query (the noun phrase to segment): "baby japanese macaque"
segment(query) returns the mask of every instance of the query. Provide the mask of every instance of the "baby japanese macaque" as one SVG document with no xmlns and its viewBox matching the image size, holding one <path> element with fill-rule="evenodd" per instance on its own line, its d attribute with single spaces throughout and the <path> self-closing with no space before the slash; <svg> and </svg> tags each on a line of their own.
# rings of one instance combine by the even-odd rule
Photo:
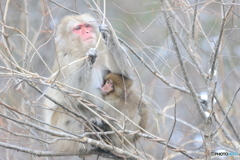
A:
<svg viewBox="0 0 240 160">
<path fill-rule="evenodd" d="M 104 96 L 104 100 L 110 104 L 118 110 L 124 114 L 125 115 L 122 115 L 118 112 L 113 109 L 113 108 L 106 104 L 103 109 L 106 113 L 117 120 L 120 125 L 124 127 L 125 130 L 136 131 L 140 130 L 139 127 L 134 124 L 125 118 L 127 117 L 133 121 L 135 123 L 144 129 L 146 128 L 146 126 L 148 118 L 147 106 L 146 104 L 141 97 L 139 92 L 133 88 L 133 81 L 130 79 L 125 77 L 125 76 L 119 74 L 109 73 L 105 78 L 104 84 L 103 85 L 101 89 L 102 93 Z M 122 141 L 122 137 L 120 136 L 115 133 L 115 134 L 108 135 L 111 140 L 113 145 L 118 147 L 122 147 L 123 144 L 127 144 L 126 141 Z M 137 136 L 131 135 L 127 135 L 126 138 L 132 143 L 136 141 L 137 140 Z M 115 124 L 114 126 L 118 129 L 118 128 Z M 109 130 L 111 130 L 110 128 L 109 126 Z"/>
</svg>

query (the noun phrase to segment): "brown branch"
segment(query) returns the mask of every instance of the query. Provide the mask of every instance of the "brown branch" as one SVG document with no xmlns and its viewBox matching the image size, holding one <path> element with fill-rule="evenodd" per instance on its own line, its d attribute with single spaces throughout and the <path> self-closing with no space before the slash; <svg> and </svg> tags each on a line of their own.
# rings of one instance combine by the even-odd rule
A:
<svg viewBox="0 0 240 160">
<path fill-rule="evenodd" d="M 231 143 L 234 147 L 238 153 L 239 155 L 240 153 L 240 146 L 239 142 L 238 142 L 232 138 L 232 137 L 229 133 L 227 128 L 224 127 L 226 126 L 221 126 L 221 129 L 226 137 Z M 220 122 L 218 117 L 216 113 L 215 115 L 215 112 L 213 112 L 213 116 L 215 119 L 215 120 L 218 124 L 220 127 Z"/>
<path fill-rule="evenodd" d="M 209 77 L 209 81 L 212 81 L 213 76 L 214 76 L 216 65 L 217 60 L 218 56 L 221 43 L 223 35 L 224 29 L 225 24 L 230 15 L 230 13 L 234 5 L 231 5 L 231 6 L 226 13 L 225 15 L 224 9 L 224 5 L 222 5 L 222 19 L 220 31 L 216 46 L 215 45 L 215 49 L 213 55 L 212 55 L 210 60 L 211 68 Z M 231 2 L 233 3 L 236 1 L 234 0 Z"/>
<path fill-rule="evenodd" d="M 221 127 L 226 119 L 228 118 L 228 114 L 233 106 L 233 104 L 237 95 L 240 90 L 240 86 L 235 93 L 233 98 L 231 102 L 229 107 L 228 108 L 227 112 L 226 112 L 222 121 L 216 129 L 211 135 L 212 136 L 214 136 L 218 131 Z M 239 139 L 239 138 L 238 134 L 234 134 L 237 135 L 238 141 Z"/>
<path fill-rule="evenodd" d="M 74 136 L 79 137 L 77 136 L 82 137 L 78 135 L 67 131 L 55 126 L 51 125 L 40 120 L 30 116 L 17 110 L 14 108 L 8 105 L 3 102 L 0 101 L 0 105 L 4 106 L 5 108 L 13 111 L 17 113 L 33 120 L 40 123 L 56 129 L 58 130 Z"/>
<path fill-rule="evenodd" d="M 111 146 L 113 145 L 108 145 L 105 143 L 95 140 L 85 137 L 81 138 L 64 133 L 55 131 L 54 130 L 46 129 L 43 127 L 37 125 L 30 122 L 19 120 L 12 118 L 8 116 L 4 115 L 0 113 L 0 117 L 1 116 L 14 122 L 31 127 L 32 127 L 38 130 L 49 134 L 54 136 L 61 137 L 69 137 L 69 140 L 78 142 L 90 144 L 98 147 L 104 150 L 107 150 L 113 153 L 116 153 L 116 155 L 123 155 L 132 159 L 141 159 L 136 156 L 126 151 L 124 151 L 116 147 Z M 11 149 L 14 149 L 19 151 L 29 153 L 38 156 L 50 156 L 52 152 L 47 152 L 43 154 L 44 151 L 35 151 L 31 149 L 27 149 L 25 148 L 12 145 L 10 145 L 0 142 L 0 146 Z M 72 155 L 74 153 L 69 154 L 65 155 L 66 156 Z M 78 154 L 80 153 L 76 154 L 74 155 L 80 155 Z M 85 154 L 84 152 L 83 154 Z M 57 156 L 56 154 L 55 156 Z M 58 156 L 60 156 L 59 154 Z"/>
<path fill-rule="evenodd" d="M 79 15 L 80 13 L 70 9 L 60 4 L 53 0 L 48 0 L 51 2 L 64 9 L 72 13 Z"/>
<path fill-rule="evenodd" d="M 164 83 L 168 86 L 172 88 L 180 91 L 184 93 L 190 94 L 190 92 L 184 88 L 177 86 L 168 82 L 164 77 L 159 74 L 154 70 L 146 63 L 144 61 L 142 58 L 142 57 L 139 56 L 128 44 L 119 38 L 119 41 L 125 46 L 139 59 L 141 63 L 145 65 L 149 71 L 155 75 L 157 77 Z"/>
<path fill-rule="evenodd" d="M 186 67 L 183 61 L 183 59 L 180 53 L 175 37 L 167 15 L 167 13 L 164 7 L 163 8 L 164 4 L 163 0 L 161 0 L 162 3 L 163 13 L 167 26 L 169 33 L 170 33 L 173 44 L 174 47 L 177 55 L 178 60 L 182 70 L 184 76 L 185 82 L 191 94 L 199 112 L 202 117 L 203 118 L 205 119 L 206 117 L 203 109 L 202 108 L 200 103 L 198 99 L 198 96 L 189 78 Z"/>
<path fill-rule="evenodd" d="M 5 148 L 15 150 L 21 152 L 22 152 L 36 156 L 41 157 L 46 157 L 63 156 L 84 156 L 97 155 L 102 157 L 111 159 L 122 160 L 123 158 L 113 155 L 113 154 L 100 151 L 93 150 L 83 154 L 79 154 L 79 152 L 57 152 L 47 151 L 35 150 L 27 148 L 14 145 L 1 142 L 0 141 L 0 146 Z M 132 158 L 132 157 L 130 158 L 135 159 L 137 158 Z"/>
</svg>

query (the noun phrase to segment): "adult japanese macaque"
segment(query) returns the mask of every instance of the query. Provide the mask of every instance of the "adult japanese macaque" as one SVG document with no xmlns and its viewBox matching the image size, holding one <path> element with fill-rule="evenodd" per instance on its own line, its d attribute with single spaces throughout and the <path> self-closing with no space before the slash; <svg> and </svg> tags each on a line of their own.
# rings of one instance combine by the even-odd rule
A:
<svg viewBox="0 0 240 160">
<path fill-rule="evenodd" d="M 135 124 L 140 126 L 141 128 L 145 129 L 147 124 L 148 116 L 147 108 L 146 104 L 140 96 L 140 93 L 134 88 L 132 80 L 124 76 L 119 74 L 109 73 L 106 77 L 103 85 L 101 89 L 101 90 L 104 95 L 104 100 L 110 104 L 118 110 L 118 111 L 117 111 L 112 108 L 112 107 L 107 104 L 104 107 L 104 111 L 117 120 L 120 125 L 123 126 L 124 129 L 134 131 L 139 131 L 139 126 L 138 128 Z M 122 141 L 122 137 L 115 134 L 113 134 L 109 136 L 112 141 L 113 146 L 122 147 L 122 144 L 127 144 L 126 141 Z M 131 135 L 127 135 L 126 138 L 132 143 L 136 141 L 138 137 Z M 133 123 L 126 119 L 126 117 L 127 117 L 133 121 L 135 123 L 134 125 Z M 118 112 L 119 111 L 123 113 L 125 115 L 122 115 Z M 113 125 L 117 128 L 118 129 L 117 125 Z M 109 126 L 108 130 L 111 130 Z"/>
<path fill-rule="evenodd" d="M 112 72 L 122 74 L 128 77 L 134 75 L 128 64 L 125 52 L 118 44 L 116 38 L 113 37 L 111 30 L 110 31 L 106 25 L 99 25 L 98 21 L 88 14 L 84 14 L 80 15 L 73 15 L 64 17 L 57 27 L 55 42 L 56 52 L 56 59 L 53 67 L 54 77 L 53 79 L 66 85 L 63 89 L 76 94 L 80 94 L 82 98 L 91 102 L 99 107 L 104 107 L 102 102 L 95 97 L 103 98 L 100 89 L 103 83 L 104 78 L 109 71 Z M 67 114 L 65 109 L 48 99 L 45 99 L 45 105 L 50 108 L 46 110 L 44 118 L 47 123 L 54 125 L 69 132 L 73 132 L 77 134 L 82 134 L 85 128 L 81 121 L 72 114 Z M 77 113 L 96 125 L 101 127 L 102 121 L 72 97 L 65 94 L 55 89 L 49 88 L 46 94 L 60 104 L 76 113 Z M 78 142 L 74 142 L 66 140 L 58 140 L 56 150 L 61 151 L 78 151 L 82 149 L 88 150 L 92 148 L 90 146 Z M 84 93 L 73 89 L 72 88 L 85 91 Z M 98 40 L 100 37 L 100 43 L 97 45 Z"/>
</svg>

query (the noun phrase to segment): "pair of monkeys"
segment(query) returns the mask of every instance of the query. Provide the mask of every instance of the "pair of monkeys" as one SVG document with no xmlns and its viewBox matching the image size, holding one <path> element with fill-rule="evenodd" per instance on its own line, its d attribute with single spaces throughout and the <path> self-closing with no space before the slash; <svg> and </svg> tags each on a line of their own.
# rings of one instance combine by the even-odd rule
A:
<svg viewBox="0 0 240 160">
<path fill-rule="evenodd" d="M 69 91 L 80 94 L 82 98 L 87 100 L 96 105 L 112 117 L 119 121 L 121 125 L 125 125 L 125 129 L 134 131 L 139 130 L 135 123 L 145 129 L 148 117 L 146 104 L 142 99 L 139 92 L 135 91 L 132 79 L 134 79 L 134 74 L 129 64 L 127 57 L 126 50 L 113 35 L 112 31 L 105 25 L 99 25 L 98 21 L 89 14 L 81 14 L 83 15 L 68 16 L 64 17 L 57 27 L 55 42 L 56 52 L 56 59 L 53 67 L 54 75 L 56 75 L 55 80 L 63 83 L 67 85 Z M 84 133 L 85 127 L 84 120 L 88 120 L 101 129 L 104 124 L 98 117 L 75 99 L 56 89 L 49 88 L 45 93 L 63 106 L 81 115 L 85 119 L 83 120 L 65 111 L 61 106 L 56 104 L 49 99 L 44 100 L 45 104 L 50 109 L 46 109 L 44 118 L 45 122 L 70 132 L 80 134 Z M 59 151 L 76 151 L 83 150 L 87 151 L 94 148 L 90 145 L 67 140 L 58 140 L 55 148 Z M 121 142 L 121 136 L 114 134 L 108 136 L 113 146 L 121 147 L 125 142 Z M 103 99 L 124 114 L 123 116 L 100 100 Z M 134 142 L 133 136 L 126 136 L 130 142 Z M 135 124 L 128 121 L 126 117 L 130 118 Z M 108 125 L 106 130 L 113 130 Z"/>
</svg>

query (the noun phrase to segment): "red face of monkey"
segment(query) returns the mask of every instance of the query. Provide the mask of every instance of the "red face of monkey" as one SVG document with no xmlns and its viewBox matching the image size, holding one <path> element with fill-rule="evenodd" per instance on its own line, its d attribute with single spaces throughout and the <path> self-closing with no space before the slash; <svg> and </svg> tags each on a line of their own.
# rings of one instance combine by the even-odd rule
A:
<svg viewBox="0 0 240 160">
<path fill-rule="evenodd" d="M 106 80 L 106 81 L 102 87 L 101 90 L 103 94 L 108 94 L 114 90 L 114 85 L 112 81 L 113 80 Z"/>
<path fill-rule="evenodd" d="M 80 24 L 73 28 L 73 32 L 79 35 L 80 38 L 82 42 L 86 43 L 90 43 L 95 42 L 96 36 L 93 30 L 93 28 L 90 24 L 84 23 L 86 24 Z"/>
</svg>

